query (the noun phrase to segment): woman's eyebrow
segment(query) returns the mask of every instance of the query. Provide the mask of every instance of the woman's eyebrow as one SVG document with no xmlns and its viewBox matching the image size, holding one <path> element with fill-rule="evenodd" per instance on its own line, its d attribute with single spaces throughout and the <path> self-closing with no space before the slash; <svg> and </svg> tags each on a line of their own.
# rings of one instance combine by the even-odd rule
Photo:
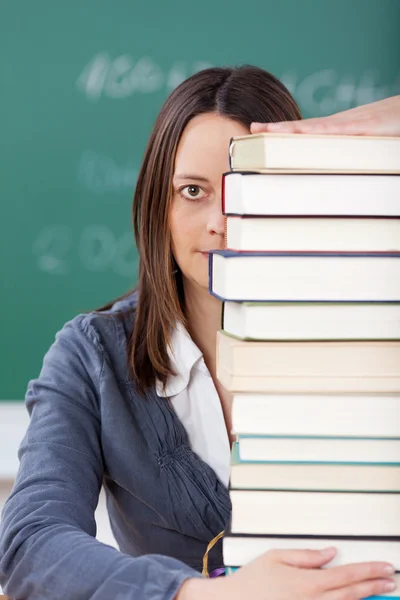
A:
<svg viewBox="0 0 400 600">
<path fill-rule="evenodd" d="M 210 181 L 207 178 L 199 175 L 193 174 L 179 174 L 175 175 L 174 179 L 187 179 L 196 180 L 209 183 L 208 182 Z"/>
</svg>

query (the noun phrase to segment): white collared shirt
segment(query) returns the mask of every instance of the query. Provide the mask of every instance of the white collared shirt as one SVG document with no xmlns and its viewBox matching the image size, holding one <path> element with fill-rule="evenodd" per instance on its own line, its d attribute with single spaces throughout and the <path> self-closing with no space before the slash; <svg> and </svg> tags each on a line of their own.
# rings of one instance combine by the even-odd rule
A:
<svg viewBox="0 0 400 600">
<path fill-rule="evenodd" d="M 186 429 L 192 450 L 205 462 L 211 466 L 222 483 L 228 488 L 230 472 L 230 445 L 220 400 L 215 386 L 202 354 L 182 324 L 178 323 L 172 335 L 171 346 L 168 350 L 172 367 L 177 374 L 168 376 L 165 392 L 160 381 L 156 380 L 156 391 L 158 396 L 162 397 L 167 396 L 171 401 L 174 410 Z"/>
</svg>

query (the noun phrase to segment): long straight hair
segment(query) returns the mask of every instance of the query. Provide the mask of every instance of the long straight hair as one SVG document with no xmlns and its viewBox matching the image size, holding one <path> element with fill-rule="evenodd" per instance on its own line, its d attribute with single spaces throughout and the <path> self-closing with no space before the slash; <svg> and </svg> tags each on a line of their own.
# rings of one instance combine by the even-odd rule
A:
<svg viewBox="0 0 400 600">
<path fill-rule="evenodd" d="M 249 129 L 252 121 L 273 122 L 301 119 L 301 113 L 294 99 L 284 85 L 272 74 L 256 66 L 245 65 L 234 68 L 209 68 L 196 73 L 183 82 L 172 92 L 163 105 L 155 123 L 146 147 L 133 198 L 133 224 L 137 248 L 139 253 L 139 274 L 137 287 L 97 310 L 102 311 L 110 309 L 115 301 L 128 297 L 134 290 L 138 291 L 138 302 L 135 310 L 133 330 L 127 346 L 128 369 L 139 393 L 143 395 L 155 384 L 157 378 L 164 386 L 169 375 L 174 373 L 170 365 L 168 353 L 173 328 L 180 321 L 186 328 L 182 276 L 173 256 L 169 223 L 169 212 L 172 194 L 172 180 L 177 147 L 185 127 L 195 116 L 206 113 L 214 113 L 236 121 Z"/>
</svg>

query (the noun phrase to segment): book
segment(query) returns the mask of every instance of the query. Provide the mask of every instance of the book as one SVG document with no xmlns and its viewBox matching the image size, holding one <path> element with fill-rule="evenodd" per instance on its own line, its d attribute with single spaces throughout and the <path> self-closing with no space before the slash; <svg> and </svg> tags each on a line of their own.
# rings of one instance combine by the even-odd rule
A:
<svg viewBox="0 0 400 600">
<path fill-rule="evenodd" d="M 280 462 L 240 461 L 237 443 L 233 444 L 230 477 L 230 489 L 259 489 L 282 490 L 339 491 L 363 491 L 400 492 L 400 465 L 352 464 L 284 463 Z"/>
<path fill-rule="evenodd" d="M 400 537 L 400 494 L 388 493 L 321 492 L 293 491 L 230 490 L 232 506 L 231 527 L 232 533 L 293 535 L 348 536 L 377 536 Z"/>
<path fill-rule="evenodd" d="M 238 252 L 227 250 L 212 250 L 209 254 L 209 292 L 221 300 L 241 301 L 400 301 L 400 253 L 366 253 L 278 252 Z"/>
<path fill-rule="evenodd" d="M 400 137 L 357 136 L 345 135 L 329 135 L 261 133 L 249 135 L 233 137 L 230 142 L 229 152 L 230 168 L 233 171 L 286 172 L 306 171 L 310 172 L 365 173 L 400 173 Z"/>
<path fill-rule="evenodd" d="M 354 216 L 358 217 L 371 216 L 400 217 L 400 178 L 395 175 L 370 175 L 306 174 L 302 173 L 292 174 L 267 174 L 244 172 L 228 172 L 223 174 L 222 183 L 222 211 L 226 215 L 303 216 Z"/>
<path fill-rule="evenodd" d="M 228 530 L 224 536 L 222 544 L 223 548 L 223 559 L 225 564 L 239 567 L 253 560 L 262 554 L 274 549 L 305 549 L 316 550 L 332 546 L 337 549 L 336 555 L 328 564 L 326 568 L 361 562 L 380 561 L 388 562 L 400 571 L 400 539 L 386 538 L 364 538 L 360 537 L 332 538 L 320 537 L 264 536 L 234 535 Z"/>
<path fill-rule="evenodd" d="M 272 436 L 239 435 L 239 456 L 241 461 L 259 461 L 279 463 L 301 463 L 362 464 L 391 465 L 400 466 L 400 439 L 365 438 L 321 437 L 312 436 L 306 437 Z"/>
<path fill-rule="evenodd" d="M 238 435 L 247 434 L 274 436 L 316 436 L 386 438 L 400 438 L 400 394 L 387 395 L 331 394 L 295 394 L 289 395 L 238 393 L 233 396 L 232 413 L 232 432 Z"/>
<path fill-rule="evenodd" d="M 242 341 L 228 335 L 220 329 L 217 333 L 216 375 L 219 381 L 229 392 L 294 393 L 393 393 L 398 394 L 400 390 L 400 341 L 327 341 L 323 342 L 311 341 L 265 341 Z"/>
<path fill-rule="evenodd" d="M 386 218 L 300 217 L 271 217 L 257 216 L 253 217 L 227 216 L 226 221 L 226 248 L 238 251 L 312 251 L 357 252 L 400 252 L 400 218 Z"/>
<path fill-rule="evenodd" d="M 299 302 L 285 303 L 261 302 L 254 303 L 244 302 L 229 302 L 223 302 L 222 315 L 222 329 L 228 333 L 244 340 L 335 340 L 387 339 L 400 340 L 400 303 L 316 303 Z"/>
</svg>

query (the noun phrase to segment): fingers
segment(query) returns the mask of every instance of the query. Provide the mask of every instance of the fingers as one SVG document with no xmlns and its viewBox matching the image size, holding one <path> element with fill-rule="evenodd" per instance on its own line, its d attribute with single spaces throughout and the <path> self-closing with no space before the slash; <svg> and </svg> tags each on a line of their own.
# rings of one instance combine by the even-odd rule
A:
<svg viewBox="0 0 400 600">
<path fill-rule="evenodd" d="M 336 549 L 332 547 L 330 547 L 320 550 L 272 550 L 266 553 L 272 561 L 282 563 L 291 566 L 303 568 L 316 568 L 325 565 L 333 559 L 336 553 Z"/>
<path fill-rule="evenodd" d="M 337 567 L 333 567 L 319 571 L 316 575 L 320 580 L 319 584 L 321 590 L 334 589 L 353 585 L 367 580 L 371 580 L 381 578 L 387 578 L 394 574 L 394 569 L 392 565 L 382 562 L 369 562 L 367 563 L 356 563 Z"/>
<path fill-rule="evenodd" d="M 297 133 L 343 135 L 400 136 L 400 95 L 392 97 L 343 111 L 330 116 L 293 121 L 288 121 L 276 123 L 251 123 L 250 130 L 252 134 L 264 132 L 277 133 Z"/>
<path fill-rule="evenodd" d="M 255 122 L 251 123 L 250 130 L 252 134 L 265 132 L 276 133 L 309 133 L 314 128 L 315 131 L 315 121 L 321 121 L 321 119 L 308 119 L 304 120 L 290 121 L 267 123 L 263 123 Z"/>
<path fill-rule="evenodd" d="M 366 123 L 359 121 L 351 121 L 335 119 L 332 117 L 317 118 L 294 121 L 289 121 L 273 123 L 252 123 L 250 129 L 252 134 L 265 132 L 274 133 L 296 133 L 338 135 L 342 134 L 353 135 L 366 135 L 369 131 Z"/>
<path fill-rule="evenodd" d="M 389 579 L 376 579 L 359 583 L 358 583 L 348 587 L 334 590 L 326 593 L 322 596 L 323 600 L 358 600 L 372 596 L 378 596 L 392 592 L 396 589 L 396 585 L 394 581 Z"/>
</svg>

